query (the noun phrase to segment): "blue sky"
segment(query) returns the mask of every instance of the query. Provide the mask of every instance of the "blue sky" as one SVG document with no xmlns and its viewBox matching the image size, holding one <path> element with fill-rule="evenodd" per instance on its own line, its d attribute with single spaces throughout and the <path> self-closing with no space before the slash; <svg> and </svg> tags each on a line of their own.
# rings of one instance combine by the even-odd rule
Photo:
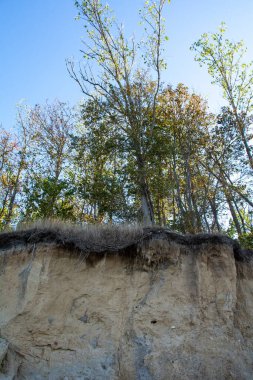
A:
<svg viewBox="0 0 253 380">
<path fill-rule="evenodd" d="M 77 85 L 69 77 L 66 70 L 65 59 L 71 57 L 80 58 L 81 39 L 84 34 L 82 23 L 74 20 L 77 12 L 73 0 L 0 0 L 0 44 L 1 48 L 0 73 L 0 121 L 6 129 L 15 125 L 15 108 L 17 103 L 23 101 L 30 105 L 52 101 L 56 98 L 75 104 L 83 97 Z M 193 53 L 189 51 L 189 47 L 202 33 L 215 30 L 221 21 L 225 21 L 229 27 L 228 34 L 232 40 L 244 40 L 248 48 L 248 60 L 253 60 L 253 22 L 253 0 L 247 0 L 176 0 L 172 0 L 171 4 L 167 9 L 166 15 L 167 33 L 170 39 L 166 51 L 166 56 L 168 67 L 165 77 L 166 82 L 173 84 L 182 82 L 208 99 L 212 110 L 216 110 L 222 105 L 222 101 L 219 89 L 211 85 L 211 80 L 204 68 L 200 68 L 194 60 Z M 136 31 L 137 36 L 140 30 L 138 23 L 138 10 L 142 5 L 144 0 L 107 0 L 115 11 L 118 18 L 123 21 L 129 34 Z"/>
</svg>

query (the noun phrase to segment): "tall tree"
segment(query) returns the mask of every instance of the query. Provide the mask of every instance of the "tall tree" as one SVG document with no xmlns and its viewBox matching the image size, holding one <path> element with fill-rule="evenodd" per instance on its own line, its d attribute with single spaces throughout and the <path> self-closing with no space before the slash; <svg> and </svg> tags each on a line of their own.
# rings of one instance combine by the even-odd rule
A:
<svg viewBox="0 0 253 380">
<path fill-rule="evenodd" d="M 66 176 L 66 171 L 69 165 L 68 159 L 71 139 L 70 138 L 74 125 L 74 116 L 73 112 L 68 105 L 59 101 L 44 106 L 38 105 L 26 111 L 26 122 L 32 139 L 29 149 L 29 169 L 24 186 L 24 218 L 39 218 L 54 217 L 71 218 L 71 210 L 73 206 L 69 202 L 74 191 Z"/>
<path fill-rule="evenodd" d="M 243 42 L 233 42 L 225 37 L 226 28 L 224 23 L 222 23 L 217 33 L 210 34 L 206 33 L 202 35 L 200 39 L 192 45 L 192 49 L 197 53 L 195 59 L 202 65 L 206 65 L 209 73 L 213 79 L 213 83 L 217 84 L 222 88 L 225 100 L 226 99 L 233 115 L 235 129 L 242 142 L 250 169 L 253 170 L 253 161 L 252 140 L 253 136 L 249 129 L 252 124 L 253 98 L 253 62 L 247 63 L 243 61 L 245 55 L 246 49 Z"/>
<path fill-rule="evenodd" d="M 79 128 L 75 132 L 72 139 L 72 170 L 73 182 L 77 190 L 76 194 L 80 212 L 79 215 L 80 220 L 93 222 L 102 221 L 118 222 L 124 220 L 128 220 L 132 218 L 132 208 L 129 202 L 130 195 L 128 190 L 130 182 L 129 178 L 129 174 L 126 168 L 128 165 L 127 145 L 126 136 L 122 134 L 118 126 L 117 115 L 108 116 L 107 104 L 101 102 L 99 106 L 97 101 L 88 100 L 81 108 L 81 119 L 79 123 Z"/>
<path fill-rule="evenodd" d="M 76 1 L 76 5 L 79 11 L 79 18 L 84 21 L 88 35 L 89 43 L 84 42 L 83 56 L 85 64 L 76 69 L 73 62 L 69 61 L 67 65 L 70 76 L 76 81 L 85 95 L 97 101 L 100 97 L 106 101 L 109 114 L 112 110 L 122 117 L 119 128 L 127 137 L 134 156 L 138 172 L 136 176 L 142 206 L 143 224 L 154 224 L 154 214 L 153 203 L 147 178 L 147 164 L 143 144 L 143 137 L 154 128 L 157 104 L 157 98 L 161 85 L 161 70 L 166 66 L 162 57 L 163 43 L 165 39 L 163 13 L 166 0 L 151 1 L 147 0 L 142 13 L 142 19 L 146 26 L 145 30 L 149 33 L 145 44 L 136 44 L 134 39 L 127 40 L 123 27 L 118 24 L 113 17 L 110 9 L 99 0 L 87 0 L 85 1 Z M 146 116 L 148 112 L 152 109 L 152 118 Z M 139 57 L 144 62 L 142 67 L 138 66 L 140 62 Z M 145 122 L 150 119 L 149 125 Z M 152 73 L 154 78 L 150 80 Z"/>
<path fill-rule="evenodd" d="M 20 195 L 27 166 L 28 153 L 30 141 L 30 131 L 24 120 L 21 108 L 18 108 L 17 121 L 17 133 L 12 135 L 11 133 L 3 130 L 0 131 L 0 165 L 1 187 L 0 191 L 1 203 L 0 219 L 2 227 L 6 228 L 13 222 L 15 223 L 20 211 L 21 203 Z"/>
<path fill-rule="evenodd" d="M 244 170 L 244 160 L 241 154 L 243 148 L 243 144 L 234 126 L 234 119 L 232 111 L 224 106 L 217 118 L 217 123 L 212 129 L 210 135 L 211 139 L 206 149 L 206 155 L 200 159 L 200 165 L 204 166 L 218 184 L 220 190 L 225 198 L 226 207 L 229 209 L 237 234 L 241 234 L 244 230 L 244 224 L 240 209 L 243 203 L 247 207 L 252 207 L 253 205 L 251 201 L 252 195 L 250 189 L 250 183 L 248 173 L 249 172 Z"/>
</svg>

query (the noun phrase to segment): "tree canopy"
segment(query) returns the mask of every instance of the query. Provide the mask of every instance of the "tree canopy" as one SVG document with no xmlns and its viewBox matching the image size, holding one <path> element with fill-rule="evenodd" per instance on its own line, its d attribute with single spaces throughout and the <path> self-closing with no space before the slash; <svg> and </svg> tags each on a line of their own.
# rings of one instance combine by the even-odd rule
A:
<svg viewBox="0 0 253 380">
<path fill-rule="evenodd" d="M 159 224 L 185 233 L 206 232 L 226 232 L 247 242 L 253 236 L 252 214 L 253 210 L 252 177 L 253 164 L 252 140 L 253 80 L 252 63 L 244 63 L 245 48 L 242 42 L 234 42 L 226 38 L 226 31 L 223 23 L 216 33 L 203 35 L 192 46 L 197 61 L 208 70 L 214 84 L 222 88 L 226 105 L 216 114 L 211 113 L 208 107 L 208 101 L 182 83 L 172 86 L 162 80 L 162 72 L 167 68 L 164 56 L 164 44 L 167 40 L 164 13 L 168 5 L 165 0 L 146 1 L 140 15 L 145 34 L 145 40 L 136 41 L 126 36 L 123 26 L 118 23 L 109 7 L 100 0 L 75 1 L 79 17 L 87 33 L 82 49 L 83 59 L 77 67 L 70 59 L 67 63 L 68 72 L 78 85 L 85 99 L 76 109 L 59 101 L 31 107 L 19 107 L 17 114 L 17 126 L 13 134 L 2 128 L 0 132 L 0 225 L 2 230 L 20 222 L 48 218 L 58 218 L 79 223 L 141 223 L 145 225 Z"/>
</svg>

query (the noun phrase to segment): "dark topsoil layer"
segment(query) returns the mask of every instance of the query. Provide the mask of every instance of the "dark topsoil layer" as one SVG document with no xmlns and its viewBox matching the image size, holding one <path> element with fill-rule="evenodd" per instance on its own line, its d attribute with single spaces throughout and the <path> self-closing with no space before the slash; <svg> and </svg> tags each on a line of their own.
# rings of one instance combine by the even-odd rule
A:
<svg viewBox="0 0 253 380">
<path fill-rule="evenodd" d="M 187 248 L 195 249 L 199 246 L 205 244 L 218 245 L 222 244 L 231 246 L 233 249 L 235 260 L 240 261 L 250 261 L 253 257 L 253 250 L 246 250 L 241 248 L 238 242 L 224 235 L 216 234 L 191 234 L 183 235 L 178 233 L 172 232 L 165 228 L 161 228 L 157 227 L 149 228 L 109 227 L 101 227 L 97 226 L 86 228 L 76 228 L 74 227 L 64 228 L 60 226 L 51 226 L 49 227 L 38 227 L 17 231 L 0 233 L 0 251 L 24 247 L 40 243 L 45 244 L 52 244 L 65 249 L 74 251 L 85 255 L 94 254 L 116 253 L 121 254 L 138 254 L 138 247 L 152 239 L 159 240 L 165 240 L 176 243 Z"/>
</svg>

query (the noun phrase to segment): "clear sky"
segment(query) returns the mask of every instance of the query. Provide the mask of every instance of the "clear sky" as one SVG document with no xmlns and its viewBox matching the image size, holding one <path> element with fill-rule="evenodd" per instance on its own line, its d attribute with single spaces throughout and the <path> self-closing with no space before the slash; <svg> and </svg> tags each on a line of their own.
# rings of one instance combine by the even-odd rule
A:
<svg viewBox="0 0 253 380">
<path fill-rule="evenodd" d="M 47 99 L 51 101 L 56 98 L 74 105 L 83 97 L 76 84 L 70 79 L 66 70 L 65 59 L 71 57 L 80 58 L 79 50 L 82 46 L 81 41 L 84 31 L 81 22 L 75 21 L 76 11 L 73 0 L 0 0 L 0 108 L 0 121 L 5 128 L 11 128 L 15 123 L 15 106 L 22 100 L 31 105 L 38 103 L 44 103 Z M 166 56 L 168 67 L 166 75 L 166 82 L 173 84 L 182 82 L 197 92 L 208 98 L 212 110 L 217 110 L 222 103 L 220 91 L 210 84 L 211 80 L 204 68 L 200 68 L 194 60 L 193 53 L 189 51 L 189 47 L 202 33 L 215 30 L 222 20 L 228 24 L 229 37 L 235 40 L 243 39 L 248 47 L 248 60 L 253 60 L 253 0 L 172 0 L 171 4 L 167 9 L 166 16 L 167 31 L 170 39 L 167 47 Z M 138 10 L 142 5 L 144 0 L 107 0 L 115 11 L 118 18 L 124 22 L 127 31 L 139 33 L 138 18 Z"/>
</svg>

